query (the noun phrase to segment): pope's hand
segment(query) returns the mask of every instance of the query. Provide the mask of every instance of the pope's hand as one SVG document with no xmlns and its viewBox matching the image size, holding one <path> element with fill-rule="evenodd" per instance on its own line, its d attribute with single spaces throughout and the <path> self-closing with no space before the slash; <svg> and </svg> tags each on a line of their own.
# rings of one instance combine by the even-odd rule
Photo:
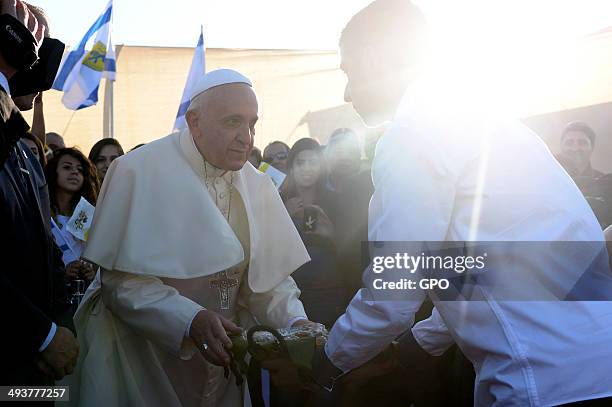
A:
<svg viewBox="0 0 612 407">
<path fill-rule="evenodd" d="M 58 327 L 55 335 L 47 347 L 42 353 L 38 365 L 45 374 L 58 380 L 62 379 L 66 375 L 72 373 L 77 362 L 79 351 L 79 345 L 71 331 L 64 327 Z"/>
<path fill-rule="evenodd" d="M 190 336 L 194 342 L 199 348 L 206 360 L 213 364 L 220 366 L 229 366 L 230 361 L 230 357 L 226 349 L 232 348 L 232 343 L 227 333 L 241 334 L 242 329 L 229 320 L 218 314 L 209 310 L 200 310 L 192 322 L 190 330 Z"/>
</svg>

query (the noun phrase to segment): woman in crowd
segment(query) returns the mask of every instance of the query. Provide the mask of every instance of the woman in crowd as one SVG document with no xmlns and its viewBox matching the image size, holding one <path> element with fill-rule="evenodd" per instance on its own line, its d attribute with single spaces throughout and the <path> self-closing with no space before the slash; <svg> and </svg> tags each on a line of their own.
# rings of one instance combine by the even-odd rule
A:
<svg viewBox="0 0 612 407">
<path fill-rule="evenodd" d="M 45 174 L 48 186 L 51 205 L 53 235 L 63 254 L 62 259 L 66 267 L 66 274 L 69 279 L 85 278 L 88 282 L 92 280 L 95 274 L 94 268 L 79 260 L 85 245 L 84 241 L 79 240 L 66 230 L 66 224 L 73 214 L 75 208 L 82 197 L 92 205 L 96 203 L 99 184 L 95 167 L 80 151 L 74 148 L 63 148 L 55 151 L 53 156 L 45 168 Z"/>
<path fill-rule="evenodd" d="M 22 137 L 22 141 L 28 146 L 30 150 L 39 162 L 44 170 L 46 164 L 46 159 L 43 146 L 40 140 L 29 132 Z"/>
<path fill-rule="evenodd" d="M 289 213 L 293 220 L 311 257 L 311 261 L 298 269 L 292 275 L 301 290 L 300 298 L 310 319 L 325 324 L 329 329 L 346 306 L 345 290 L 337 266 L 337 256 L 333 238 L 333 226 L 326 212 L 330 198 L 324 186 L 325 178 L 325 168 L 323 156 L 318 142 L 313 139 L 305 138 L 297 141 L 289 152 L 287 163 L 288 175 L 281 188 L 281 196 Z"/>
<path fill-rule="evenodd" d="M 124 155 L 124 151 L 118 140 L 111 138 L 105 138 L 95 143 L 89 154 L 89 159 L 95 166 L 100 184 L 101 185 L 108 169 L 112 161 L 121 156 Z"/>
<path fill-rule="evenodd" d="M 262 161 L 263 160 L 261 151 L 256 147 L 253 147 L 250 153 L 249 154 L 248 161 L 257 169 L 260 165 Z"/>
</svg>

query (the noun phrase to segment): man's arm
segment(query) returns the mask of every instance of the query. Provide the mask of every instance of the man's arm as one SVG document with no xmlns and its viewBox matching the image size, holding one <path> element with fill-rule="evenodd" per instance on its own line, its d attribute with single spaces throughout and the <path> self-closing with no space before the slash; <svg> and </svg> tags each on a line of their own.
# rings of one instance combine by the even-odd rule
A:
<svg viewBox="0 0 612 407">
<path fill-rule="evenodd" d="M 375 241 L 416 242 L 413 246 L 418 246 L 419 242 L 444 241 L 450 224 L 455 195 L 456 173 L 449 159 L 435 142 L 426 135 L 418 135 L 414 129 L 396 126 L 384 136 L 377 149 L 373 170 L 375 192 L 370 204 L 370 239 Z M 328 357 L 335 366 L 343 371 L 351 370 L 372 359 L 400 334 L 410 328 L 414 320 L 414 315 L 425 298 L 426 292 L 417 288 L 405 293 L 402 299 L 387 300 L 387 294 L 374 289 L 372 282 L 376 276 L 369 267 L 364 274 L 365 287 L 360 290 L 350 304 L 346 312 L 335 324 L 330 334 L 325 350 Z"/>
<path fill-rule="evenodd" d="M 4 326 L 11 327 L 3 335 L 3 343 L 4 351 L 9 351 L 24 354 L 24 357 L 29 358 L 41 349 L 51 331 L 53 323 L 46 315 L 27 299 L 27 297 L 14 287 L 9 280 L 4 275 L 0 274 L 0 306 Z"/>
<path fill-rule="evenodd" d="M 412 334 L 417 344 L 430 355 L 435 356 L 440 356 L 450 348 L 454 344 L 454 340 L 436 307 L 434 307 L 431 316 L 428 318 L 415 324 L 412 330 Z"/>
<path fill-rule="evenodd" d="M 33 113 L 31 131 L 33 135 L 39 139 L 44 147 L 46 144 L 46 136 L 45 123 L 43 109 L 43 94 L 41 91 L 34 100 Z"/>
<path fill-rule="evenodd" d="M 102 285 L 102 297 L 105 305 L 112 311 L 114 315 L 140 334 L 155 343 L 168 349 L 176 355 L 180 355 L 190 343 L 189 332 L 189 326 L 196 315 L 204 307 L 179 294 L 177 290 L 165 284 L 158 277 L 139 275 L 102 269 L 101 273 Z"/>
<path fill-rule="evenodd" d="M 255 293 L 248 287 L 248 283 L 245 280 L 242 285 L 240 295 L 244 304 L 259 323 L 276 328 L 280 328 L 289 327 L 299 320 L 307 318 L 303 305 L 299 299 L 300 291 L 292 277 L 288 277 L 273 289 L 264 293 Z"/>
</svg>

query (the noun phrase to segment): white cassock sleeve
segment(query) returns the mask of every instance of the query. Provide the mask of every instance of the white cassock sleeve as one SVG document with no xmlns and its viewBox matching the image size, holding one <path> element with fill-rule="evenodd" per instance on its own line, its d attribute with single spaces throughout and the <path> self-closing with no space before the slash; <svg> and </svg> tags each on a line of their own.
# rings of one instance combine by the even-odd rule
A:
<svg viewBox="0 0 612 407">
<path fill-rule="evenodd" d="M 455 193 L 456 176 L 449 170 L 448 159 L 428 135 L 416 134 L 418 130 L 395 126 L 388 131 L 378 143 L 372 171 L 375 191 L 370 204 L 369 227 L 369 239 L 373 241 L 426 242 L 444 241 L 450 223 Z M 325 351 L 332 363 L 343 371 L 354 369 L 376 356 L 393 340 L 412 326 L 414 317 L 426 296 L 425 290 L 411 290 L 409 299 L 398 301 L 369 300 L 381 296 L 367 281 L 373 281 L 372 270 L 370 266 L 364 274 L 365 287 L 358 292 L 349 305 L 345 314 L 339 318 L 330 333 Z"/>
<path fill-rule="evenodd" d="M 300 291 L 292 277 L 288 277 L 270 291 L 262 293 L 255 293 L 248 287 L 248 283 L 242 284 L 240 295 L 242 305 L 249 310 L 258 323 L 269 326 L 273 328 L 283 328 L 288 327 L 289 323 L 301 318 L 307 319 L 303 305 L 299 299 Z"/>
<path fill-rule="evenodd" d="M 454 340 L 447 327 L 436 308 L 434 306 L 431 316 L 428 318 L 415 324 L 412 330 L 413 336 L 418 344 L 427 352 L 433 356 L 440 356 L 454 344 Z"/>
<path fill-rule="evenodd" d="M 132 274 L 123 272 L 103 270 L 101 272 L 103 302 L 117 318 L 139 334 L 154 343 L 165 348 L 175 355 L 180 356 L 190 340 L 186 336 L 187 328 L 196 314 L 204 307 L 179 294 L 176 289 L 165 284 L 157 277 Z"/>
</svg>

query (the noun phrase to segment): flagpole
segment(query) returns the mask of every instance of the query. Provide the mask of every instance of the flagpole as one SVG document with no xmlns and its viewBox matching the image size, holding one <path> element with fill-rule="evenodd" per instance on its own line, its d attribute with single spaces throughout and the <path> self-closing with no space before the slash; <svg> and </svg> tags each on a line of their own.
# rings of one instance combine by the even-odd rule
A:
<svg viewBox="0 0 612 407">
<path fill-rule="evenodd" d="M 65 127 L 63 133 L 62 131 L 62 135 L 65 139 L 67 132 L 67 131 L 76 113 L 76 110 L 73 110 L 71 116 L 70 116 L 68 121 Z"/>
<path fill-rule="evenodd" d="M 105 82 L 104 110 L 103 115 L 103 138 L 115 138 L 114 131 L 114 81 L 106 77 Z M 119 54 L 123 46 L 118 44 L 115 48 L 115 60 L 119 59 Z"/>
<path fill-rule="evenodd" d="M 104 113 L 103 114 L 103 138 L 114 138 L 114 101 L 113 82 L 107 78 L 105 82 Z"/>
</svg>

